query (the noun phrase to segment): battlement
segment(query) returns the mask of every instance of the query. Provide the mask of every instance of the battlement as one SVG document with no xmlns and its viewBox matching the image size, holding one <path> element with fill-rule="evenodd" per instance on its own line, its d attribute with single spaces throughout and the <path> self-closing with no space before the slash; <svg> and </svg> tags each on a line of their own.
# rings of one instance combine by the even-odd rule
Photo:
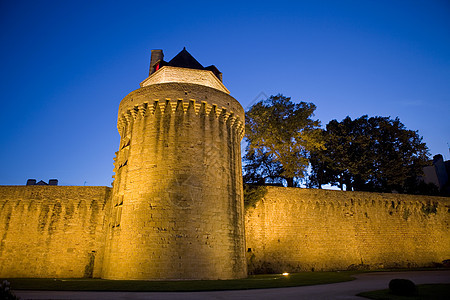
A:
<svg viewBox="0 0 450 300">
<path fill-rule="evenodd" d="M 242 140 L 244 133 L 244 122 L 232 112 L 227 111 L 227 109 L 223 107 L 219 108 L 216 104 L 211 105 L 204 101 L 200 103 L 192 99 L 166 99 L 161 101 L 156 99 L 153 103 L 145 102 L 141 105 L 137 105 L 129 109 L 120 116 L 118 120 L 118 131 L 122 133 L 127 123 L 140 117 L 144 117 L 150 115 L 155 116 L 153 115 L 175 114 L 182 111 L 185 114 L 193 113 L 196 115 L 212 116 L 227 124 L 231 128 L 235 128 Z"/>
<path fill-rule="evenodd" d="M 242 139 L 244 132 L 244 125 L 245 117 L 243 108 L 234 98 L 217 89 L 201 85 L 189 83 L 161 83 L 146 86 L 135 91 L 126 96 L 122 101 L 119 108 L 119 114 L 117 126 L 120 133 L 123 131 L 125 125 L 135 118 L 158 114 L 162 115 L 167 114 L 174 114 L 181 111 L 185 114 L 192 113 L 196 115 L 203 115 L 210 116 L 210 114 L 228 125 L 236 129 Z"/>
</svg>

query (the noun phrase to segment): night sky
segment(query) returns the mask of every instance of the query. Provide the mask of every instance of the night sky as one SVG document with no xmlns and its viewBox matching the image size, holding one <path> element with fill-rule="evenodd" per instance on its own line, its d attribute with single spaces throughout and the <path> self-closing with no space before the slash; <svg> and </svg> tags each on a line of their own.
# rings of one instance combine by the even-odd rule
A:
<svg viewBox="0 0 450 300">
<path fill-rule="evenodd" d="M 431 156 L 440 153 L 448 160 L 450 156 L 447 143 L 450 143 L 450 0 L 411 1 L 341 1 L 260 1 L 250 2 L 216 1 L 0 1 L 0 83 L 1 99 L 0 122 L 2 130 L 0 180 L 1 185 L 23 185 L 29 177 L 45 181 L 56 177 L 61 185 L 110 185 L 112 181 L 114 152 L 119 148 L 119 137 L 116 126 L 118 106 L 123 97 L 137 88 L 148 75 L 150 49 L 164 49 L 166 62 L 185 47 L 204 67 L 213 64 L 223 73 L 224 84 L 245 109 L 265 96 L 281 93 L 297 101 L 313 102 L 317 107 L 315 117 L 321 120 L 323 127 L 332 119 L 342 120 L 348 115 L 354 119 L 363 115 L 399 117 L 408 129 L 417 130 L 429 147 Z"/>
</svg>

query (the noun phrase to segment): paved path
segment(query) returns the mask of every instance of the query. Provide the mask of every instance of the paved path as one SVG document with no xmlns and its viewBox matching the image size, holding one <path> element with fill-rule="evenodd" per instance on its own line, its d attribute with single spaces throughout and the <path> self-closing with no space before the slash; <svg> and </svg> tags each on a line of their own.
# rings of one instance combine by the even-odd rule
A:
<svg viewBox="0 0 450 300">
<path fill-rule="evenodd" d="M 450 284 L 450 271 L 415 271 L 413 272 L 391 272 L 369 273 L 356 275 L 356 280 L 348 282 L 310 286 L 285 288 L 243 290 L 227 291 L 195 292 L 114 292 L 70 292 L 48 291 L 15 291 L 16 295 L 24 299 L 78 299 L 95 300 L 136 299 L 181 300 L 214 299 L 231 299 L 235 300 L 244 299 L 256 299 L 260 300 L 269 299 L 356 299 L 362 300 L 366 298 L 356 297 L 355 295 L 360 292 L 387 288 L 390 280 L 396 278 L 410 279 L 417 284 L 432 283 L 446 283 Z"/>
</svg>

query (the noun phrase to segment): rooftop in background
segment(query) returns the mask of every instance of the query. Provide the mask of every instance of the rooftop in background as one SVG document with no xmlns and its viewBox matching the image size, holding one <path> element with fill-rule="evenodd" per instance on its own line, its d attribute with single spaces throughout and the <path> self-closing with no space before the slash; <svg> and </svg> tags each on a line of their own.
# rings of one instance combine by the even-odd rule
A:
<svg viewBox="0 0 450 300">
<path fill-rule="evenodd" d="M 58 180 L 56 179 L 50 179 L 48 183 L 44 182 L 46 181 L 40 180 L 38 183 L 36 179 L 28 179 L 26 184 L 27 186 L 36 185 L 46 185 L 57 186 L 58 184 Z"/>
</svg>

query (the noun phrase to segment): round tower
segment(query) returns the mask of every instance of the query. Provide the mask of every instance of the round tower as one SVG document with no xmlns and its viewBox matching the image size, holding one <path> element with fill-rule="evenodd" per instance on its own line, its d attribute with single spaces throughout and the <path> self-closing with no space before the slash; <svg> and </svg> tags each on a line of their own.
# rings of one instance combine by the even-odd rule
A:
<svg viewBox="0 0 450 300">
<path fill-rule="evenodd" d="M 102 277 L 109 279 L 141 279 L 148 280 L 193 279 L 225 279 L 242 278 L 247 276 L 245 252 L 243 195 L 240 144 L 244 131 L 244 109 L 231 95 L 221 82 L 221 73 L 213 66 L 204 68 L 184 49 L 169 62 L 164 62 L 161 50 L 153 50 L 149 77 L 141 83 L 141 88 L 130 93 L 119 104 L 118 128 L 121 138 L 119 150 L 116 154 L 112 202 Z"/>
</svg>

